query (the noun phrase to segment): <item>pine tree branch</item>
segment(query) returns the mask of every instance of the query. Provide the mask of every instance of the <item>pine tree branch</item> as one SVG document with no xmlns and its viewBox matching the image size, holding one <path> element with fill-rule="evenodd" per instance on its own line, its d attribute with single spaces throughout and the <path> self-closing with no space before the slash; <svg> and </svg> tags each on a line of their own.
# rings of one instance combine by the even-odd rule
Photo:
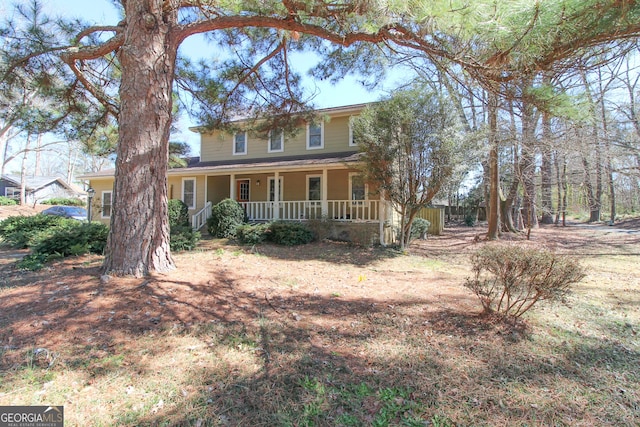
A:
<svg viewBox="0 0 640 427">
<path fill-rule="evenodd" d="M 110 101 L 111 98 L 104 93 L 100 88 L 93 84 L 77 66 L 75 60 L 65 61 L 75 75 L 85 88 L 99 103 L 103 105 L 108 112 L 114 116 L 118 116 L 119 108 L 116 103 Z"/>
<path fill-rule="evenodd" d="M 259 61 L 238 80 L 235 85 L 231 90 L 227 92 L 227 95 L 223 104 L 223 110 L 226 106 L 228 101 L 232 95 L 251 75 L 256 74 L 261 66 L 274 57 L 280 52 L 284 49 L 284 40 L 278 44 L 278 45 L 274 50 Z"/>
</svg>

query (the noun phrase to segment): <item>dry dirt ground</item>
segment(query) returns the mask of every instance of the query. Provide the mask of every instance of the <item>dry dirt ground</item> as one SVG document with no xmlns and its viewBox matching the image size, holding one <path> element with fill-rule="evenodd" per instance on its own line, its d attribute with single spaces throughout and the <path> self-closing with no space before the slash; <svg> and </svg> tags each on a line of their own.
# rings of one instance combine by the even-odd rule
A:
<svg viewBox="0 0 640 427">
<path fill-rule="evenodd" d="M 229 324 L 239 337 L 251 336 L 262 375 L 277 377 L 288 369 L 285 347 L 292 355 L 296 348 L 306 348 L 308 356 L 323 363 L 320 370 L 337 363 L 364 383 L 390 366 L 380 362 L 381 355 L 396 351 L 392 336 L 378 341 L 377 327 L 389 327 L 398 334 L 425 340 L 423 344 L 437 346 L 458 336 L 471 340 L 464 360 L 470 360 L 478 339 L 492 340 L 502 333 L 501 327 L 481 321 L 477 299 L 461 285 L 470 272 L 469 255 L 484 243 L 482 227 L 451 226 L 442 234 L 414 244 L 407 255 L 383 248 L 365 249 L 328 241 L 292 248 L 267 245 L 243 248 L 223 240 L 205 239 L 195 252 L 175 254 L 177 270 L 140 279 L 101 276 L 99 256 L 76 257 L 53 263 L 39 272 L 16 271 L 12 263 L 24 252 L 0 248 L 0 370 L 4 384 L 0 389 L 0 404 L 41 404 L 49 396 L 63 403 L 71 425 L 114 425 L 163 425 L 207 425 L 258 425 L 252 415 L 232 408 L 244 405 L 262 407 L 264 411 L 281 395 L 281 410 L 289 412 L 289 421 L 280 423 L 274 418 L 265 418 L 263 425 L 366 425 L 382 411 L 384 401 L 361 401 L 366 410 L 350 424 L 345 408 L 319 405 L 326 413 L 307 415 L 307 402 L 298 409 L 280 394 L 260 397 L 243 391 L 231 395 L 254 402 L 228 403 L 229 393 L 215 394 L 209 385 L 193 380 L 174 396 L 147 400 L 143 409 L 106 398 L 111 388 L 124 396 L 137 389 L 137 382 L 150 381 L 148 375 L 155 356 L 171 352 L 168 334 Z M 640 271 L 640 223 L 637 219 L 612 226 L 546 226 L 532 232 L 530 242 L 519 236 L 502 239 L 541 247 L 606 264 L 612 259 L 635 259 L 636 263 L 624 263 L 613 273 L 604 268 L 588 277 L 586 285 L 606 288 L 607 284 L 625 277 L 628 284 L 607 297 L 614 301 L 637 301 Z M 439 418 L 430 411 L 424 425 L 464 425 L 465 415 L 484 425 L 516 425 L 515 420 L 527 420 L 533 425 L 586 425 L 603 421 L 586 406 L 559 410 L 552 403 L 548 413 L 531 414 L 543 404 L 536 401 L 511 412 L 506 397 L 482 398 L 491 392 L 472 389 L 466 397 L 474 415 L 457 414 L 453 408 Z M 66 372 L 84 369 L 82 378 L 71 376 L 67 391 L 50 392 L 45 384 L 56 383 L 48 377 L 33 384 L 12 374 L 25 367 L 25 357 L 42 368 Z M 454 402 L 465 394 L 461 386 L 448 386 L 443 395 L 433 395 L 428 399 Z M 427 388 L 405 364 L 398 374 L 416 389 Z M 246 376 L 251 362 L 227 363 L 229 375 Z M 252 386 L 267 395 L 277 389 L 275 380 Z M 208 392 L 213 396 L 199 407 L 190 397 Z M 182 407 L 187 402 L 198 415 L 187 423 Z M 157 370 L 183 369 L 175 359 Z M 233 341 L 234 351 L 243 351 L 244 338 Z M 138 341 L 148 343 L 133 355 L 130 348 Z M 259 334 L 271 326 L 272 342 Z M 308 377 L 321 378 L 321 374 L 309 371 Z M 305 392 L 310 388 L 297 382 L 292 387 L 302 387 Z M 89 409 L 99 401 L 100 411 Z M 640 415 L 637 405 L 629 413 Z M 118 378 L 123 369 L 128 379 Z M 394 415 L 398 425 L 403 415 Z M 406 364 L 426 363 L 417 359 Z M 417 396 L 402 401 L 419 401 Z M 636 398 L 639 392 L 626 391 Z M 491 411 L 502 413 L 496 419 Z M 135 412 L 134 418 L 121 418 Z"/>
</svg>

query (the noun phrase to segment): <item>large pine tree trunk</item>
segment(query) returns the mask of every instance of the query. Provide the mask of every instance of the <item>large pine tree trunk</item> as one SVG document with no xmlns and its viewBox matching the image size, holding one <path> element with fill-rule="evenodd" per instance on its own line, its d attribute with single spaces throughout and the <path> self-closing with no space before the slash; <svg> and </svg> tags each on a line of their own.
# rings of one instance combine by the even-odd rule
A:
<svg viewBox="0 0 640 427">
<path fill-rule="evenodd" d="M 177 48 L 171 37 L 171 28 L 176 21 L 175 12 L 163 12 L 162 7 L 163 2 L 155 0 L 139 1 L 130 0 L 125 3 L 126 20 L 125 41 L 118 54 L 122 67 L 120 94 L 121 104 L 111 227 L 107 244 L 104 268 L 107 273 L 141 277 L 152 271 L 161 272 L 173 269 L 174 263 L 170 254 L 167 194 L 168 143 L 170 131 L 172 103 L 172 86 Z"/>
</svg>

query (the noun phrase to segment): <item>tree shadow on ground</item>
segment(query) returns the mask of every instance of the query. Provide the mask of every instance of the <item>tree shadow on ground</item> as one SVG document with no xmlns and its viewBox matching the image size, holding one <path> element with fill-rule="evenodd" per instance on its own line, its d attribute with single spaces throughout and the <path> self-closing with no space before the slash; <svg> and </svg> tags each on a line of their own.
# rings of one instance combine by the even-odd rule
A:
<svg viewBox="0 0 640 427">
<path fill-rule="evenodd" d="M 221 426 L 342 425 L 498 425 L 633 425 L 633 415 L 639 415 L 637 383 L 639 352 L 612 339 L 575 337 L 575 341 L 550 343 L 535 335 L 517 340 L 502 332 L 503 327 L 465 310 L 459 294 L 413 296 L 403 300 L 365 297 L 354 299 L 291 290 L 270 293 L 263 283 L 241 283 L 245 277 L 218 264 L 202 265 L 208 277 L 197 282 L 159 275 L 143 279 L 98 280 L 99 270 L 92 257 L 87 265 L 68 260 L 40 273 L 17 273 L 0 301 L 0 341 L 2 348 L 3 389 L 13 390 L 21 380 L 17 373 L 24 369 L 26 355 L 41 347 L 59 355 L 59 364 L 49 369 L 61 373 L 71 370 L 86 378 L 89 384 L 112 384 L 115 378 L 125 377 L 137 388 L 139 382 L 158 398 L 142 409 L 119 407 L 97 422 L 114 425 Z M 176 349 L 176 337 L 189 339 Z M 625 326 L 608 325 L 612 333 Z M 173 383 L 164 380 L 164 376 L 174 375 Z M 364 262 L 354 258 L 349 265 Z"/>
</svg>

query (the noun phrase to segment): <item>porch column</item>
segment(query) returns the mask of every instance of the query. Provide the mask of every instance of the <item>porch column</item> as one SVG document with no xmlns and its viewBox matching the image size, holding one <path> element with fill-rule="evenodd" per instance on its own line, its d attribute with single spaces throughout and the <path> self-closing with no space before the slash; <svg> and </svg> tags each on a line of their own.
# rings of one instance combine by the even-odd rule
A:
<svg viewBox="0 0 640 427">
<path fill-rule="evenodd" d="M 279 173 L 277 170 L 274 174 L 274 202 L 273 219 L 278 221 L 279 217 L 279 210 L 280 204 L 279 193 L 280 189 L 279 184 Z"/>
<path fill-rule="evenodd" d="M 235 178 L 235 174 L 230 174 L 230 185 L 229 198 L 233 200 L 236 200 L 236 193 Z"/>
<path fill-rule="evenodd" d="M 322 193 L 321 200 L 322 200 L 321 205 L 321 212 L 323 217 L 328 217 L 328 170 L 323 168 L 322 175 L 322 190 L 321 188 Z"/>
<path fill-rule="evenodd" d="M 379 235 L 380 245 L 384 247 L 386 246 L 386 240 L 384 234 L 384 225 L 386 214 L 386 202 L 384 198 L 384 190 L 380 190 L 380 198 L 378 207 L 379 225 Z"/>
<path fill-rule="evenodd" d="M 208 199 L 208 177 L 206 174 L 204 177 L 205 184 L 204 189 L 204 205 L 206 205 L 209 200 Z"/>
</svg>

